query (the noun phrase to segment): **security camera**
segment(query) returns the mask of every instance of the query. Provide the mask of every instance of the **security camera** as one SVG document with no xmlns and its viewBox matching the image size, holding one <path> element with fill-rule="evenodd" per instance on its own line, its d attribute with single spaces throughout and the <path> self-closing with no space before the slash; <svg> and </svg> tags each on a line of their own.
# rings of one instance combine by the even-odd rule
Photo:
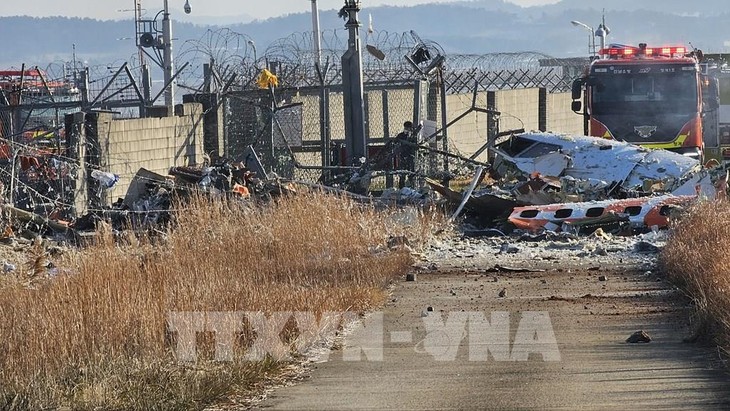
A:
<svg viewBox="0 0 730 411">
<path fill-rule="evenodd" d="M 184 11 L 186 14 L 190 14 L 192 10 L 190 5 L 189 0 L 186 0 L 186 2 L 184 6 Z"/>
</svg>

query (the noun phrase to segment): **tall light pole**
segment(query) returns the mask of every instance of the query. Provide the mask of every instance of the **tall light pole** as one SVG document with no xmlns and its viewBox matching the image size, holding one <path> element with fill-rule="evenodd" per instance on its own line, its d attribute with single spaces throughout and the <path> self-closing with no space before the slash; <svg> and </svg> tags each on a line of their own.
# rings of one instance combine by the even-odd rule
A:
<svg viewBox="0 0 730 411">
<path fill-rule="evenodd" d="M 145 54 L 163 70 L 164 78 L 164 86 L 165 105 L 171 115 L 174 111 L 175 97 L 175 83 L 173 49 L 172 24 L 170 17 L 168 0 L 163 0 L 163 9 L 158 12 L 153 19 L 142 19 L 142 13 L 141 0 L 135 0 L 135 20 L 137 39 L 137 45 L 140 52 L 143 75 L 143 83 L 148 83 L 145 87 L 145 105 L 150 104 L 148 95 L 150 79 L 149 70 L 141 53 Z M 185 0 L 184 11 L 188 15 L 192 11 L 189 0 Z M 162 31 L 159 30 L 157 24 L 159 15 L 162 14 Z M 154 50 L 149 53 L 146 49 Z"/>
<path fill-rule="evenodd" d="M 166 88 L 165 93 L 165 104 L 168 108 L 169 112 L 172 114 L 174 110 L 175 98 L 174 60 L 173 56 L 172 27 L 169 11 L 168 0 L 164 0 L 163 15 L 163 61 L 164 83 Z M 189 14 L 192 12 L 189 0 L 186 0 L 184 7 L 184 13 Z"/>
<path fill-rule="evenodd" d="M 174 71 L 174 65 L 172 53 L 172 26 L 169 13 L 168 0 L 164 0 L 163 17 L 163 62 L 164 84 L 166 88 L 165 93 L 165 103 L 171 116 L 174 111 L 174 101 L 175 99 L 173 75 Z"/>
<path fill-rule="evenodd" d="M 367 160 L 367 144 L 365 132 L 364 99 L 364 92 L 362 63 L 361 42 L 359 30 L 361 26 L 358 16 L 360 10 L 360 0 L 345 0 L 345 5 L 340 11 L 340 16 L 346 19 L 345 26 L 349 32 L 348 49 L 342 57 L 342 71 L 344 95 L 345 131 L 347 155 L 352 164 L 358 164 L 361 158 Z"/>
<path fill-rule="evenodd" d="M 596 52 L 595 48 L 595 44 L 594 29 L 590 26 L 578 21 L 574 20 L 570 22 L 575 26 L 580 27 L 586 29 L 589 33 L 588 42 L 588 46 L 589 50 L 588 52 L 590 57 L 594 57 Z"/>
<path fill-rule="evenodd" d="M 312 8 L 313 39 L 314 50 L 315 54 L 315 63 L 321 65 L 322 54 L 321 47 L 321 36 L 317 0 L 311 0 Z"/>
</svg>

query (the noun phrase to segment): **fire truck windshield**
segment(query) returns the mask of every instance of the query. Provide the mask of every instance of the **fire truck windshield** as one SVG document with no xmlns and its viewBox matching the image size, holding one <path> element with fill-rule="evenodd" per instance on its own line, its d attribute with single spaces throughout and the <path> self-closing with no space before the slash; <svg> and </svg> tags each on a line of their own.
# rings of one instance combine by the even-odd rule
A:
<svg viewBox="0 0 730 411">
<path fill-rule="evenodd" d="M 682 114 L 696 113 L 698 109 L 698 80 L 696 71 L 681 71 L 677 69 L 672 72 L 640 73 L 640 69 L 634 69 L 625 74 L 608 73 L 604 74 L 594 74 L 591 79 L 592 115 L 606 115 L 632 113 L 657 114 L 665 113 Z"/>
</svg>

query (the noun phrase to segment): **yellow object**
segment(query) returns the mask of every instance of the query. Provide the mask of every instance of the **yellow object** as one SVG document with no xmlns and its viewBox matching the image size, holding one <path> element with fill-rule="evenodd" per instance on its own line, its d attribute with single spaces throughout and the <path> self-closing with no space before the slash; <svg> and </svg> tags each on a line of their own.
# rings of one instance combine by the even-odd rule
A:
<svg viewBox="0 0 730 411">
<path fill-rule="evenodd" d="M 689 135 L 683 134 L 678 136 L 678 138 L 673 141 L 665 143 L 654 143 L 640 144 L 641 146 L 653 149 L 669 149 L 682 146 Z"/>
<path fill-rule="evenodd" d="M 263 89 L 271 87 L 278 87 L 278 80 L 277 76 L 272 73 L 267 69 L 263 69 L 257 81 L 258 86 Z"/>
</svg>

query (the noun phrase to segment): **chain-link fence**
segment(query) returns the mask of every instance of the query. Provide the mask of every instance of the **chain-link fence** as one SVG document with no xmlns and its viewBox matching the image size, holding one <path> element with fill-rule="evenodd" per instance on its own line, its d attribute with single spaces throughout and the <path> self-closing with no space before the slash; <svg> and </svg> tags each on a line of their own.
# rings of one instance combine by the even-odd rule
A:
<svg viewBox="0 0 730 411">
<path fill-rule="evenodd" d="M 16 213 L 29 212 L 45 217 L 64 220 L 72 216 L 75 205 L 77 178 L 81 168 L 79 158 L 69 153 L 65 122 L 67 114 L 75 113 L 82 109 L 119 107 L 115 112 L 116 117 L 133 116 L 139 113 L 125 113 L 123 108 L 139 103 L 139 95 L 133 83 L 133 75 L 124 61 L 103 66 L 85 67 L 71 63 L 53 62 L 43 69 L 24 66 L 18 69 L 13 68 L 0 72 L 0 180 L 0 191 L 5 200 L 16 207 Z M 88 152 L 101 152 L 100 147 L 88 147 Z"/>
<path fill-rule="evenodd" d="M 369 156 L 375 159 L 373 166 L 385 176 L 398 169 L 398 153 L 388 153 L 388 143 L 402 130 L 404 121 L 422 123 L 421 139 L 413 170 L 417 175 L 443 179 L 479 163 L 489 136 L 499 131 L 498 116 L 493 112 L 494 102 L 484 97 L 487 91 L 510 89 L 541 88 L 549 92 L 565 91 L 585 63 L 581 60 L 560 60 L 538 53 L 504 53 L 481 56 L 447 56 L 436 43 L 422 40 L 413 33 L 398 35 L 379 33 L 365 39 L 370 52 L 364 55 L 365 105 L 365 130 L 369 145 Z M 296 34 L 276 42 L 266 50 L 264 60 L 255 60 L 247 47 L 245 56 L 237 60 L 240 76 L 250 75 L 252 66 L 265 64 L 278 75 L 280 87 L 270 90 L 253 89 L 252 82 L 226 95 L 226 155 L 235 159 L 241 156 L 247 146 L 253 145 L 266 166 L 282 177 L 318 181 L 333 174 L 325 166 L 346 166 L 344 147 L 345 132 L 341 72 L 335 61 L 344 51 L 345 45 L 335 32 L 324 42 L 325 70 L 315 71 L 310 34 Z M 476 103 L 477 107 L 457 123 L 449 123 Z M 432 71 L 428 66 L 438 57 L 443 62 Z M 377 59 L 372 49 L 385 54 L 385 59 Z M 473 101 L 471 92 L 480 92 L 478 101 Z M 226 43 L 236 37 L 226 31 Z M 232 56 L 217 56 L 224 61 L 232 61 Z M 393 184 L 393 179 L 385 177 L 385 185 Z M 452 143 L 458 135 L 459 145 Z"/>
<path fill-rule="evenodd" d="M 190 93 L 218 93 L 222 95 L 224 140 L 220 154 L 240 161 L 250 145 L 254 147 L 266 169 L 287 178 L 320 182 L 353 171 L 344 146 L 345 128 L 341 57 L 347 48 L 347 32 L 342 30 L 322 32 L 322 56 L 317 70 L 311 33 L 297 33 L 276 41 L 263 50 L 258 50 L 251 37 L 226 29 L 208 31 L 201 39 L 183 43 L 177 57 L 177 67 L 181 69 L 177 85 Z M 531 52 L 470 55 L 447 54 L 436 42 L 422 39 L 414 32 L 398 33 L 377 31 L 363 33 L 363 58 L 365 129 L 373 171 L 383 176 L 384 185 L 397 184 L 404 162 L 398 160 L 402 153 L 392 142 L 407 120 L 422 125 L 418 153 L 409 172 L 442 180 L 483 160 L 480 154 L 490 136 L 499 131 L 494 102 L 487 93 L 497 90 L 539 88 L 552 92 L 565 91 L 587 62 L 580 59 L 556 59 L 540 53 Z M 140 60 L 130 64 L 118 62 L 82 70 L 57 63 L 47 68 L 49 80 L 64 79 L 71 84 L 82 84 L 89 101 L 124 103 L 140 98 L 132 79 L 139 70 Z M 54 103 L 47 95 L 36 101 L 31 121 L 58 125 L 65 112 L 57 107 L 43 108 L 45 103 Z M 271 90 L 257 88 L 255 80 L 265 66 L 278 76 L 279 86 Z M 22 125 L 24 113 L 2 111 L 2 124 L 26 131 L 31 122 Z M 121 117 L 134 116 L 128 109 L 119 110 Z M 472 92 L 478 92 L 478 98 L 472 99 Z"/>
</svg>

